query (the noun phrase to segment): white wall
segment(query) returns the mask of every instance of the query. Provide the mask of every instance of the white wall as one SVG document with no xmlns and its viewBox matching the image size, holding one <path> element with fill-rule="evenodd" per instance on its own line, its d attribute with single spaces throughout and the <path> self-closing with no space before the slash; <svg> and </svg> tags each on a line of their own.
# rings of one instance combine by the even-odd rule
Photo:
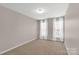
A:
<svg viewBox="0 0 79 59">
<path fill-rule="evenodd" d="M 29 42 L 28 41 L 36 39 L 37 35 L 36 28 L 36 20 L 33 19 L 29 17 L 22 15 L 21 14 L 8 9 L 1 6 L 0 7 L 0 53 L 6 50 L 16 46 L 25 42 Z"/>
<path fill-rule="evenodd" d="M 66 15 L 65 18 L 65 43 L 67 50 L 69 54 L 79 54 L 79 4 L 70 4 Z"/>
</svg>

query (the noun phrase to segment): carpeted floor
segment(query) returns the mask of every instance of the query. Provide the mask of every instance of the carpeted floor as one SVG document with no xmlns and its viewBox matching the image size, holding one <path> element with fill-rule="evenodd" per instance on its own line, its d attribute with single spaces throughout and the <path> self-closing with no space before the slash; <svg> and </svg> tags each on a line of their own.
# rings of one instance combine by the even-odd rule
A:
<svg viewBox="0 0 79 59">
<path fill-rule="evenodd" d="M 5 53 L 2 55 L 67 55 L 67 54 L 64 44 L 61 42 L 50 41 L 44 40 L 33 40 L 35 41 L 31 41 L 31 42 L 19 47 Z"/>
</svg>

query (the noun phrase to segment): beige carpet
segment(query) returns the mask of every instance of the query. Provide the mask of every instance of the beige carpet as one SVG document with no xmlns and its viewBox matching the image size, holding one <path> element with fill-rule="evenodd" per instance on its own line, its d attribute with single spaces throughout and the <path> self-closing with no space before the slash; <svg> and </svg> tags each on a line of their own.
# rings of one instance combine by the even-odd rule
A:
<svg viewBox="0 0 79 59">
<path fill-rule="evenodd" d="M 3 54 L 4 55 L 67 55 L 67 53 L 63 43 L 61 42 L 50 41 L 44 40 L 36 40 L 32 41 L 29 43 L 14 49 Z"/>
</svg>

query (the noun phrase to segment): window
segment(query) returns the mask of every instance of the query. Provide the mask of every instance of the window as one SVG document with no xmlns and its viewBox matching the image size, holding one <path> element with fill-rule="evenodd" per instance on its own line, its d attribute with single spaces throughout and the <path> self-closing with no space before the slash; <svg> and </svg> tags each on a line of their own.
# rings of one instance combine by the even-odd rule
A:
<svg viewBox="0 0 79 59">
<path fill-rule="evenodd" d="M 59 17 L 61 18 L 56 19 L 58 18 L 53 19 L 53 36 L 54 40 L 59 40 L 63 41 L 63 17 Z"/>
<path fill-rule="evenodd" d="M 41 20 L 40 23 L 40 39 L 47 39 L 47 20 Z"/>
<path fill-rule="evenodd" d="M 50 38 L 52 36 L 51 40 L 59 41 L 63 41 L 63 17 L 57 17 L 59 18 L 55 18 L 53 19 L 52 17 L 53 22 L 53 26 L 52 23 L 51 25 L 49 25 L 50 23 L 47 21 L 50 19 L 40 20 L 40 39 L 48 39 L 48 35 Z M 49 29 L 48 25 L 51 26 L 52 25 L 53 27 L 53 29 L 49 28 L 53 31 L 49 32 L 48 29 Z M 50 33 L 52 33 L 50 32 L 54 33 L 51 35 L 47 34 Z"/>
</svg>

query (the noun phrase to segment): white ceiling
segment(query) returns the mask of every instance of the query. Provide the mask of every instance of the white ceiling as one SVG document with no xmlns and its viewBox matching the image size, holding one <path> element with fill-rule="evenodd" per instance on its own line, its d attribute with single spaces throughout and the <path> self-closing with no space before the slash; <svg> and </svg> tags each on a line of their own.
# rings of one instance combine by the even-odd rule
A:
<svg viewBox="0 0 79 59">
<path fill-rule="evenodd" d="M 31 17 L 35 19 L 42 19 L 51 17 L 55 17 L 64 16 L 67 10 L 69 4 L 67 3 L 12 3 L 8 4 L 1 4 L 1 5 L 6 7 L 10 9 L 23 14 L 27 16 Z M 45 9 L 45 13 L 41 14 L 36 13 L 35 10 L 38 8 L 44 8 Z"/>
</svg>

